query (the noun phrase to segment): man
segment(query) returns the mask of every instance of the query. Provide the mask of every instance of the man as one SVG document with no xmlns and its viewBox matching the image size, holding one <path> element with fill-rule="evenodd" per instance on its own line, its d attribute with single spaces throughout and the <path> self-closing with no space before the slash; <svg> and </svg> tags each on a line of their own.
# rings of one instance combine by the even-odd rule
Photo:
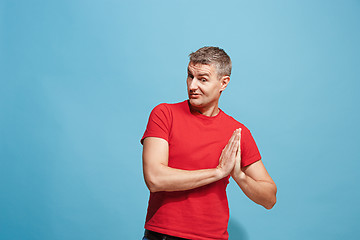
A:
<svg viewBox="0 0 360 240">
<path fill-rule="evenodd" d="M 229 216 L 229 211 L 226 193 L 226 188 L 231 176 L 242 190 L 252 201 L 263 206 L 267 209 L 271 209 L 276 202 L 276 186 L 263 165 L 260 154 L 251 133 L 245 126 L 223 112 L 218 106 L 220 96 L 229 84 L 231 71 L 231 60 L 224 50 L 216 47 L 204 47 L 191 54 L 188 68 L 187 87 L 189 100 L 174 104 L 160 104 L 151 112 L 147 128 L 141 140 L 143 147 L 143 169 L 145 182 L 150 191 L 149 205 L 146 219 L 144 240 L 163 239 L 194 239 L 199 240 L 218 239 L 228 239 L 227 227 Z"/>
</svg>

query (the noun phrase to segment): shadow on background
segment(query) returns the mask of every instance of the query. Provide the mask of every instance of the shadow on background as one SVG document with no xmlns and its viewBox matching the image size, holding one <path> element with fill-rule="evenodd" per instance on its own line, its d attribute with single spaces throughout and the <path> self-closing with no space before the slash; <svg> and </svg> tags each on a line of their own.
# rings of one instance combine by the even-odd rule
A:
<svg viewBox="0 0 360 240">
<path fill-rule="evenodd" d="M 229 240 L 248 240 L 249 238 L 244 227 L 236 220 L 232 218 L 230 218 L 229 221 L 228 230 L 229 236 Z"/>
</svg>

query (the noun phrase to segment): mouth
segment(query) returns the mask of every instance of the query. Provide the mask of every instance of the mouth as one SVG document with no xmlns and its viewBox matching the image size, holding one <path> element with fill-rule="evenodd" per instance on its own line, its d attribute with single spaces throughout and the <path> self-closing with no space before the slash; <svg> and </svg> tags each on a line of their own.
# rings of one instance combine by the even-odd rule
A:
<svg viewBox="0 0 360 240">
<path fill-rule="evenodd" d="M 196 98 L 200 97 L 200 94 L 194 93 L 189 93 L 189 98 Z"/>
</svg>

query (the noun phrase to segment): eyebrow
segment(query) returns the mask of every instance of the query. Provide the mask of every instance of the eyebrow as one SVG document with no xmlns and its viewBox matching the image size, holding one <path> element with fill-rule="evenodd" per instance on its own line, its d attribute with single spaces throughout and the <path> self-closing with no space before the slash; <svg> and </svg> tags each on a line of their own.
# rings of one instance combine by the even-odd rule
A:
<svg viewBox="0 0 360 240">
<path fill-rule="evenodd" d="M 210 77 L 211 76 L 207 73 L 200 73 L 197 75 L 202 76 L 206 76 Z M 188 73 L 189 73 L 193 75 L 193 74 L 188 67 Z"/>
</svg>

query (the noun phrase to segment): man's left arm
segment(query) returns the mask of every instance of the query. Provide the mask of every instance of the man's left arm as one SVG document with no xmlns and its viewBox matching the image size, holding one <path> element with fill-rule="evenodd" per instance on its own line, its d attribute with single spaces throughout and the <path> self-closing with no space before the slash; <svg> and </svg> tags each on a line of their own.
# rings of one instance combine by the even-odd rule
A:
<svg viewBox="0 0 360 240">
<path fill-rule="evenodd" d="M 255 162 L 245 167 L 241 168 L 241 161 L 240 140 L 237 154 L 236 161 L 234 168 L 230 174 L 245 194 L 249 198 L 256 203 L 261 205 L 267 209 L 271 209 L 275 205 L 276 201 L 276 197 L 277 189 L 276 185 L 270 176 L 266 169 L 261 160 Z"/>
<path fill-rule="evenodd" d="M 232 173 L 233 178 L 245 194 L 249 198 L 256 203 L 261 205 L 267 209 L 271 209 L 275 205 L 276 201 L 276 195 L 277 189 L 276 185 L 268 173 L 263 164 L 261 160 L 260 160 L 252 164 L 241 169 L 241 171 L 237 173 Z"/>
</svg>

